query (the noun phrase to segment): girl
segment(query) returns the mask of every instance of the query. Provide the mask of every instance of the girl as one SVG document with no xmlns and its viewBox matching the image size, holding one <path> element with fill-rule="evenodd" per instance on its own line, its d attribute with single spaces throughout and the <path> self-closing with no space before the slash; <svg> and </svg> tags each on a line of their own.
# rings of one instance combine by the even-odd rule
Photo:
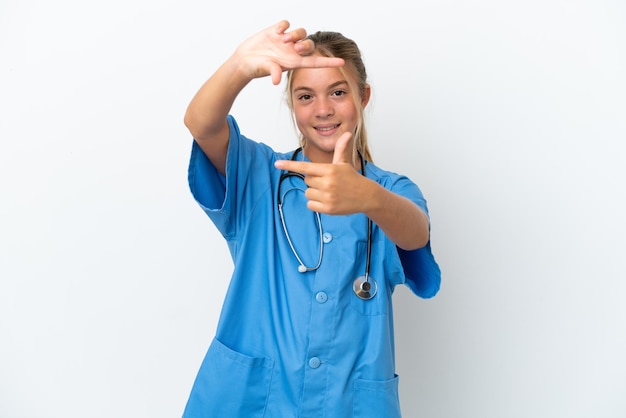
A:
<svg viewBox="0 0 626 418">
<path fill-rule="evenodd" d="M 194 138 L 188 180 L 194 197 L 226 239 L 235 264 L 215 336 L 197 375 L 183 417 L 399 417 L 398 377 L 395 373 L 392 307 L 392 291 L 397 284 L 405 284 L 420 297 L 433 297 L 439 289 L 440 272 L 431 252 L 426 202 L 417 186 L 407 178 L 384 170 L 372 164 L 362 115 L 371 95 L 358 45 L 336 32 L 319 32 L 308 37 L 303 29 L 288 30 L 289 22 L 282 21 L 245 40 L 200 89 L 188 107 L 184 121 Z M 253 79 L 268 76 L 277 85 L 287 70 L 287 100 L 300 136 L 300 148 L 290 153 L 279 153 L 242 135 L 234 118 L 228 114 L 238 94 Z"/>
</svg>

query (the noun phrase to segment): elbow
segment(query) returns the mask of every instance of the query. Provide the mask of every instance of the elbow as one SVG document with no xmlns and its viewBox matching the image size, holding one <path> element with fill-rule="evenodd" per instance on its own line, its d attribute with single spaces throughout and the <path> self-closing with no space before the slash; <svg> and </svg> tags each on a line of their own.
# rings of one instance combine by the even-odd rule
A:
<svg viewBox="0 0 626 418">
<path fill-rule="evenodd" d="M 191 134 L 194 139 L 198 142 L 208 141 L 227 142 L 229 135 L 229 126 L 226 118 L 215 120 L 206 121 L 205 119 L 199 117 L 191 111 L 187 110 L 183 119 L 183 122 Z"/>
<path fill-rule="evenodd" d="M 183 118 L 183 122 L 185 126 L 190 132 L 195 139 L 197 133 L 195 128 L 196 124 L 194 123 L 194 119 L 190 113 L 189 109 L 188 109 L 185 114 Z"/>
<path fill-rule="evenodd" d="M 412 251 L 420 249 L 424 247 L 428 244 L 429 240 L 429 235 L 427 231 L 425 234 L 417 234 L 411 239 L 396 245 L 400 248 L 405 251 Z"/>
<path fill-rule="evenodd" d="M 406 251 L 411 251 L 420 249 L 426 246 L 430 239 L 430 225 L 429 220 L 425 213 L 420 210 L 420 216 L 418 220 L 414 223 L 415 228 L 411 234 L 407 237 L 406 242 L 400 243 L 403 245 L 397 245 L 402 249 Z"/>
</svg>

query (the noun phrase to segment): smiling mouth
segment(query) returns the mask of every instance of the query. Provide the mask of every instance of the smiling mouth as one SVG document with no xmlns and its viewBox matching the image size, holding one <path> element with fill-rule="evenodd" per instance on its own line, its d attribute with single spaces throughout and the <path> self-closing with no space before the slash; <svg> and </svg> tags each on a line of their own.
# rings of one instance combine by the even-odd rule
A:
<svg viewBox="0 0 626 418">
<path fill-rule="evenodd" d="M 328 126 L 314 127 L 314 129 L 321 132 L 325 132 L 330 131 L 339 127 L 341 125 L 339 124 L 335 124 L 337 125 Z"/>
</svg>

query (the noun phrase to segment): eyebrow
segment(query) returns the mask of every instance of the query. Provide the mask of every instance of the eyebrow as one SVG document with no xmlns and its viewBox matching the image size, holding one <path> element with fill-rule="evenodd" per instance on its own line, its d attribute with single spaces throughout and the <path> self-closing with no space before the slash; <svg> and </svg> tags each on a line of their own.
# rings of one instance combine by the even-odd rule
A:
<svg viewBox="0 0 626 418">
<path fill-rule="evenodd" d="M 342 80 L 335 82 L 328 86 L 327 90 L 331 90 L 343 85 L 348 86 L 348 85 L 347 81 L 343 80 Z M 301 86 L 294 88 L 293 92 L 308 91 L 313 91 L 313 89 L 309 87 L 304 86 Z"/>
</svg>

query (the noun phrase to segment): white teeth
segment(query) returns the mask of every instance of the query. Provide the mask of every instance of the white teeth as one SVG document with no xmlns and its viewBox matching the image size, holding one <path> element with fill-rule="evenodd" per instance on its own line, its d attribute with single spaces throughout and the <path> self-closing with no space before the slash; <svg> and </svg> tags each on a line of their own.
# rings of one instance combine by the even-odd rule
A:
<svg viewBox="0 0 626 418">
<path fill-rule="evenodd" d="M 319 131 L 329 131 L 336 128 L 339 125 L 334 125 L 336 126 L 328 127 L 321 127 L 315 128 Z"/>
</svg>

